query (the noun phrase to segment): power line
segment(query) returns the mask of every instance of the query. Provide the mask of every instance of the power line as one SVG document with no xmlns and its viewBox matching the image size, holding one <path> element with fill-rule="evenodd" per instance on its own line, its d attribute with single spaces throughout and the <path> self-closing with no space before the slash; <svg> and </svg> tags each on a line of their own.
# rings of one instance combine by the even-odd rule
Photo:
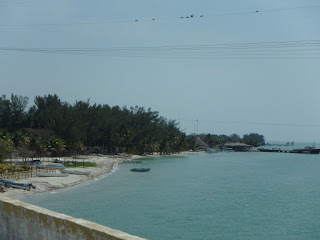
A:
<svg viewBox="0 0 320 240">
<path fill-rule="evenodd" d="M 268 9 L 256 9 L 248 11 L 228 12 L 224 13 L 210 14 L 192 14 L 179 16 L 167 17 L 141 18 L 124 20 L 110 20 L 90 22 L 53 23 L 49 23 L 27 24 L 0 24 L 0 27 L 53 27 L 57 26 L 64 27 L 76 26 L 87 25 L 99 25 L 110 24 L 133 23 L 147 22 L 166 21 L 170 21 L 175 20 L 173 21 L 181 20 L 185 21 L 194 19 L 198 19 L 216 17 L 232 16 L 239 15 L 248 15 L 266 13 L 297 10 L 298 9 L 309 9 L 316 8 L 320 7 L 320 5 L 307 5 L 305 6 L 300 6 L 284 8 Z"/>
<path fill-rule="evenodd" d="M 258 42 L 242 43 L 205 44 L 207 45 L 183 45 L 139 47 L 120 47 L 98 48 L 44 48 L 0 47 L 0 51 L 5 52 L 34 53 L 43 54 L 81 55 L 88 56 L 128 57 L 145 57 L 168 58 L 251 58 L 320 58 L 320 40 L 299 40 L 297 41 Z"/>
<path fill-rule="evenodd" d="M 300 127 L 320 127 L 320 124 L 299 124 L 281 123 L 262 122 L 249 122 L 231 121 L 215 120 L 211 120 L 197 119 L 196 121 L 199 122 L 206 122 L 210 124 L 218 124 L 216 123 L 225 124 L 240 124 L 253 125 L 257 125 L 274 126 L 281 126 Z M 195 122 L 195 121 L 196 120 L 184 119 L 180 119 L 184 121 Z"/>
<path fill-rule="evenodd" d="M 300 9 L 315 8 L 320 7 L 320 6 L 318 3 L 317 5 L 301 6 L 287 8 L 271 9 L 267 10 L 269 9 L 258 11 L 261 12 L 272 12 L 285 11 L 289 11 L 293 10 Z"/>
</svg>

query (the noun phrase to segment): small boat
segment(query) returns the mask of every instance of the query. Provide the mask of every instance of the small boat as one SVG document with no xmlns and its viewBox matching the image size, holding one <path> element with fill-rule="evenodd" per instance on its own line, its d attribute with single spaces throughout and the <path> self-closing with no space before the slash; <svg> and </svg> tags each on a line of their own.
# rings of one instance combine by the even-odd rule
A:
<svg viewBox="0 0 320 240">
<path fill-rule="evenodd" d="M 26 184 L 22 183 L 17 183 L 3 179 L 0 179 L 0 185 L 2 185 L 6 187 L 10 187 L 20 189 L 26 190 L 30 191 L 31 188 L 35 189 L 36 187 L 31 183 Z"/>
<path fill-rule="evenodd" d="M 65 166 L 64 166 L 60 164 L 36 164 L 37 169 L 38 168 L 47 169 L 65 169 Z"/>
<path fill-rule="evenodd" d="M 320 152 L 320 148 L 314 146 L 312 147 L 308 146 L 310 147 L 306 147 L 303 149 L 294 149 L 288 152 L 293 153 L 298 153 L 313 154 L 319 154 Z"/>
<path fill-rule="evenodd" d="M 65 177 L 69 176 L 69 174 L 63 173 L 55 173 L 39 172 L 35 172 L 35 175 L 38 177 Z"/>
<path fill-rule="evenodd" d="M 151 170 L 150 168 L 134 168 L 130 169 L 132 172 L 147 172 Z"/>
<path fill-rule="evenodd" d="M 65 162 L 62 160 L 58 159 L 53 159 L 55 160 L 52 162 L 57 163 L 63 164 Z"/>
<path fill-rule="evenodd" d="M 25 164 L 30 165 L 40 164 L 40 161 L 42 160 L 38 159 L 33 159 L 35 160 L 30 160 L 25 162 Z"/>
<path fill-rule="evenodd" d="M 61 173 L 71 174 L 82 175 L 90 175 L 91 173 L 90 171 L 86 171 L 74 170 L 68 170 L 64 169 L 60 171 L 62 172 Z"/>
</svg>

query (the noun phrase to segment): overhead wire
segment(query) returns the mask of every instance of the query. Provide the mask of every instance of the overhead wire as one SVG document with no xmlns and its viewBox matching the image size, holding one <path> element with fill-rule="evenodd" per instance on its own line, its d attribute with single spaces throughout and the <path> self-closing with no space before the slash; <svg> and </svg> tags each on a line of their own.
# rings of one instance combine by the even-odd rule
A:
<svg viewBox="0 0 320 240">
<path fill-rule="evenodd" d="M 185 58 L 235 58 L 239 57 L 244 58 L 283 58 L 287 57 L 302 58 L 320 58 L 320 40 L 298 40 L 296 41 L 259 42 L 241 43 L 206 44 L 190 45 L 177 45 L 130 47 L 119 47 L 97 48 L 44 48 L 0 47 L 0 51 L 27 53 L 52 54 L 73 55 L 96 56 L 125 57 L 150 57 Z"/>
<path fill-rule="evenodd" d="M 317 8 L 320 7 L 320 3 L 316 5 L 310 5 L 291 7 L 284 8 L 266 9 L 255 9 L 248 11 L 229 12 L 224 13 L 208 14 L 192 14 L 179 16 L 165 17 L 161 17 L 145 18 L 145 17 L 133 19 L 106 20 L 102 21 L 86 22 L 81 22 L 59 23 L 47 23 L 25 24 L 0 24 L 0 27 L 50 27 L 59 26 L 63 27 L 83 25 L 94 25 L 113 24 L 128 23 L 151 22 L 159 21 L 182 20 L 188 20 L 205 18 L 216 17 L 230 16 L 243 15 L 247 15 L 265 13 L 273 12 L 288 11 L 299 9 Z"/>
<path fill-rule="evenodd" d="M 252 125 L 256 125 L 275 126 L 280 126 L 299 127 L 320 127 L 320 124 L 299 124 L 285 123 L 281 123 L 263 122 L 249 122 L 243 121 L 245 122 L 235 121 L 231 121 L 215 120 L 211 120 L 199 119 L 195 120 L 185 119 L 180 119 L 180 121 L 185 121 L 194 122 L 196 121 L 201 122 L 205 122 L 211 124 L 241 124 Z M 177 119 L 174 120 L 178 121 Z"/>
</svg>

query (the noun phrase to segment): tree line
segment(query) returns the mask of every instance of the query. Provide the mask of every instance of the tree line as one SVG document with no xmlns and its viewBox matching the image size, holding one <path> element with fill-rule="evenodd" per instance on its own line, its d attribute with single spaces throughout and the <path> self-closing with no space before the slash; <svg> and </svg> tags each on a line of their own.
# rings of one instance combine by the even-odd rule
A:
<svg viewBox="0 0 320 240">
<path fill-rule="evenodd" d="M 116 106 L 112 107 L 106 104 L 91 104 L 89 100 L 85 101 L 77 101 L 73 104 L 62 101 L 55 93 L 43 96 L 36 96 L 32 105 L 30 107 L 28 97 L 21 96 L 12 94 L 8 99 L 5 95 L 0 97 L 0 161 L 13 155 L 26 159 L 30 157 L 44 156 L 49 154 L 53 156 L 60 156 L 84 153 L 89 151 L 98 153 L 109 154 L 124 153 L 142 154 L 158 152 L 163 155 L 197 148 L 196 137 L 199 137 L 210 146 L 214 146 L 228 142 L 243 142 L 253 145 L 265 143 L 262 135 L 255 134 L 245 135 L 242 139 L 236 134 L 231 136 L 203 134 L 196 136 L 192 135 L 188 136 L 180 130 L 176 121 L 164 118 L 156 111 L 137 106 L 128 108 Z"/>
<path fill-rule="evenodd" d="M 229 136 L 222 134 L 223 135 L 207 134 L 203 134 L 199 135 L 200 139 L 204 141 L 206 143 L 211 147 L 222 145 L 226 143 L 244 143 L 253 146 L 253 147 L 257 147 L 265 144 L 265 141 L 264 136 L 257 133 L 251 133 L 249 134 L 244 134 L 242 138 L 237 134 L 233 134 Z"/>
<path fill-rule="evenodd" d="M 131 108 L 96 104 L 92 104 L 88 101 L 78 101 L 74 104 L 70 104 L 62 101 L 56 94 L 35 97 L 33 105 L 27 109 L 29 102 L 29 98 L 12 94 L 8 99 L 4 94 L 0 99 L 0 159 L 7 157 L 13 153 L 25 158 L 36 155 L 39 156 L 49 152 L 55 156 L 80 153 L 90 150 L 102 153 L 117 153 L 122 152 L 140 154 L 159 152 L 162 154 L 167 154 L 189 149 L 192 139 L 188 138 L 185 133 L 181 132 L 177 123 L 173 120 L 168 120 L 160 115 L 157 111 L 136 106 Z"/>
</svg>

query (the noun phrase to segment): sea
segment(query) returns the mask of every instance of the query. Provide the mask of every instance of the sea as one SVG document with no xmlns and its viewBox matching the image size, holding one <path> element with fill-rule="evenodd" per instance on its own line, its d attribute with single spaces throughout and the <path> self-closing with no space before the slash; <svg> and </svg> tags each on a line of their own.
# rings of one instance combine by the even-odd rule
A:
<svg viewBox="0 0 320 240">
<path fill-rule="evenodd" d="M 250 152 L 222 152 L 212 153 L 197 153 L 180 157 L 171 156 L 143 159 L 141 163 L 133 163 L 119 164 L 114 173 L 77 186 L 58 191 L 33 195 L 21 200 L 58 212 L 88 220 L 144 238 L 152 240 L 263 240 L 320 240 L 320 155 L 306 154 Z M 131 172 L 130 168 L 141 166 L 151 168 L 150 172 Z"/>
</svg>

